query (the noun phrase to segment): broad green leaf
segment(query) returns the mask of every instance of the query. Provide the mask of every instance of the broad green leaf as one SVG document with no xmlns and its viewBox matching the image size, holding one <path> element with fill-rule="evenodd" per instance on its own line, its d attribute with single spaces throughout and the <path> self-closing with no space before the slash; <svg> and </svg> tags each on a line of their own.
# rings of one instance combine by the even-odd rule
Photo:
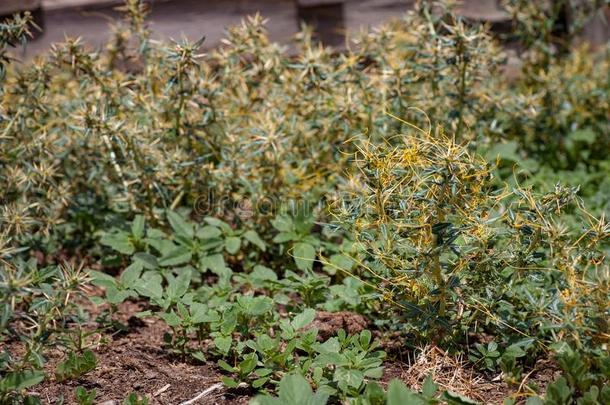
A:
<svg viewBox="0 0 610 405">
<path fill-rule="evenodd" d="M 477 405 L 480 403 L 471 399 L 456 393 L 449 391 L 444 391 L 442 398 L 446 401 L 448 405 Z"/>
<path fill-rule="evenodd" d="M 253 244 L 258 247 L 263 251 L 267 250 L 266 249 L 266 245 L 264 241 L 262 240 L 257 232 L 253 230 L 247 230 L 243 235 L 244 238 Z"/>
<path fill-rule="evenodd" d="M 110 304 L 117 305 L 121 303 L 131 296 L 133 294 L 128 290 L 120 290 L 114 287 L 107 287 L 106 290 L 106 298 Z"/>
<path fill-rule="evenodd" d="M 163 293 L 162 283 L 162 279 L 161 275 L 153 272 L 149 272 L 144 274 L 142 278 L 137 282 L 135 286 L 135 290 L 141 295 L 145 297 L 152 298 L 161 298 Z"/>
<path fill-rule="evenodd" d="M 145 224 L 145 217 L 142 215 L 136 215 L 132 223 L 131 228 L 132 235 L 138 240 L 139 240 L 144 236 Z"/>
<path fill-rule="evenodd" d="M 281 244 L 290 241 L 297 240 L 299 239 L 297 234 L 293 232 L 281 232 L 273 238 L 273 242 L 277 244 Z"/>
<path fill-rule="evenodd" d="M 304 400 L 310 398 L 313 394 L 311 387 L 305 378 L 299 374 L 292 374 L 284 376 L 280 382 L 278 391 L 280 399 L 286 404 L 305 404 Z"/>
<path fill-rule="evenodd" d="M 292 327 L 296 330 L 300 329 L 310 324 L 315 319 L 316 311 L 310 308 L 306 308 L 306 309 L 295 317 L 291 322 Z"/>
<path fill-rule="evenodd" d="M 117 284 L 117 280 L 113 277 L 107 274 L 97 271 L 89 270 L 89 274 L 92 278 L 92 284 L 102 287 L 107 288 L 113 287 L 116 288 Z"/>
<path fill-rule="evenodd" d="M 101 238 L 100 243 L 113 249 L 121 253 L 127 255 L 132 255 L 135 251 L 135 247 L 129 238 L 129 235 L 123 232 L 115 234 L 106 234 Z"/>
<path fill-rule="evenodd" d="M 225 240 L 225 248 L 227 252 L 231 254 L 235 254 L 239 251 L 241 244 L 241 240 L 239 237 L 235 237 L 231 236 L 233 237 L 227 237 Z"/>
<path fill-rule="evenodd" d="M 167 211 L 167 218 L 172 228 L 177 235 L 188 239 L 192 239 L 194 235 L 194 225 L 186 220 L 179 214 L 175 212 L 171 211 Z"/>
<path fill-rule="evenodd" d="M 141 262 L 134 262 L 123 271 L 120 276 L 120 281 L 123 286 L 129 288 L 133 287 L 134 284 L 139 278 L 143 269 L 143 266 Z"/>
<path fill-rule="evenodd" d="M 211 270 L 215 272 L 222 271 L 226 266 L 224 258 L 222 254 L 218 253 L 207 256 L 201 258 L 200 261 L 201 270 Z"/>
<path fill-rule="evenodd" d="M 44 380 L 45 375 L 42 371 L 34 370 L 23 370 L 23 371 L 8 373 L 0 381 L 0 392 L 20 391 L 38 384 Z"/>
<path fill-rule="evenodd" d="M 222 231 L 218 228 L 214 226 L 208 225 L 201 227 L 197 230 L 196 236 L 200 239 L 211 239 L 220 237 L 222 235 Z"/>
<path fill-rule="evenodd" d="M 141 263 L 146 269 L 153 270 L 157 268 L 158 266 L 158 262 L 156 257 L 148 253 L 142 252 L 138 252 L 133 255 L 133 260 Z"/>
<path fill-rule="evenodd" d="M 383 376 L 384 366 L 368 369 L 364 372 L 364 376 L 370 378 L 378 379 L 382 377 Z"/>
<path fill-rule="evenodd" d="M 273 307 L 273 301 L 271 298 L 264 296 L 260 296 L 252 299 L 251 303 L 247 310 L 248 314 L 255 316 L 259 316 L 264 314 L 270 311 Z"/>
<path fill-rule="evenodd" d="M 183 270 L 179 275 L 179 276 L 169 280 L 167 291 L 168 298 L 169 298 L 175 301 L 176 300 L 184 295 L 188 289 L 191 279 L 191 275 L 189 270 Z"/>
<path fill-rule="evenodd" d="M 239 363 L 239 367 L 241 375 L 247 375 L 254 370 L 255 366 L 256 368 L 257 359 L 256 355 L 249 355 L 246 359 Z"/>
<path fill-rule="evenodd" d="M 292 219 L 286 216 L 281 215 L 270 221 L 272 225 L 276 230 L 277 230 L 281 232 L 289 232 L 293 230 L 293 223 Z"/>
<path fill-rule="evenodd" d="M 204 304 L 195 302 L 190 305 L 191 322 L 194 324 L 205 322 L 208 317 L 209 307 Z"/>
<path fill-rule="evenodd" d="M 206 222 L 210 225 L 214 226 L 221 229 L 225 234 L 231 234 L 233 231 L 230 226 L 225 222 L 219 219 L 212 217 L 207 217 L 203 220 Z"/>
<path fill-rule="evenodd" d="M 179 265 L 187 263 L 191 260 L 192 256 L 192 252 L 187 248 L 182 246 L 178 246 L 172 251 L 160 258 L 158 262 L 160 266 L 166 267 Z"/>
<path fill-rule="evenodd" d="M 335 254 L 330 257 L 329 263 L 324 266 L 324 270 L 330 274 L 334 274 L 338 271 L 349 271 L 353 268 L 354 263 L 353 259 L 348 256 L 344 254 Z"/>
<path fill-rule="evenodd" d="M 422 393 L 425 397 L 430 398 L 434 397 L 437 391 L 438 387 L 434 382 L 432 378 L 432 374 L 429 374 L 425 380 L 423 385 L 422 388 Z"/>
<path fill-rule="evenodd" d="M 161 313 L 159 316 L 166 322 L 168 326 L 173 327 L 179 326 L 181 324 L 181 320 L 178 316 L 174 311 L 172 311 L 168 313 Z"/>
<path fill-rule="evenodd" d="M 235 372 L 235 368 L 227 363 L 226 361 L 222 360 L 218 360 L 217 364 L 224 370 L 228 372 L 233 373 Z"/>
<path fill-rule="evenodd" d="M 262 281 L 277 281 L 277 274 L 272 270 L 267 267 L 260 265 L 256 265 L 250 275 L 251 278 Z"/>
<path fill-rule="evenodd" d="M 424 405 L 427 403 L 422 399 L 415 393 L 406 387 L 403 382 L 395 379 L 390 382 L 388 389 L 387 396 L 387 405 Z"/>
<path fill-rule="evenodd" d="M 223 376 L 221 379 L 224 385 L 228 387 L 229 388 L 236 388 L 239 386 L 238 382 L 231 378 Z"/>
<path fill-rule="evenodd" d="M 306 270 L 310 270 L 313 268 L 313 264 L 316 254 L 315 248 L 311 245 L 307 243 L 296 243 L 292 253 L 296 264 L 299 269 L 304 271 Z"/>
<path fill-rule="evenodd" d="M 328 354 L 333 353 L 337 353 L 339 352 L 341 348 L 341 344 L 338 339 L 337 337 L 334 337 L 330 338 L 324 342 L 316 346 L 315 350 L 319 353 Z"/>
<path fill-rule="evenodd" d="M 232 338 L 229 336 L 220 336 L 215 338 L 214 339 L 214 344 L 219 351 L 224 355 L 228 354 L 232 344 Z"/>
<path fill-rule="evenodd" d="M 352 387 L 358 389 L 364 380 L 364 376 L 363 371 L 340 367 L 336 369 L 333 378 L 335 382 L 347 384 L 347 386 Z"/>
</svg>

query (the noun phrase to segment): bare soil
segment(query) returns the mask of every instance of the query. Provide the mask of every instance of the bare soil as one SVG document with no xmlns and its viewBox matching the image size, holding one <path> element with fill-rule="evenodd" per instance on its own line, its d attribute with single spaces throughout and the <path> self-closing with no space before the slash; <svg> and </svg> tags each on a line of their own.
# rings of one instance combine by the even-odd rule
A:
<svg viewBox="0 0 610 405">
<path fill-rule="evenodd" d="M 220 382 L 222 375 L 213 362 L 203 364 L 185 360 L 167 351 L 162 336 L 170 330 L 163 321 L 155 319 L 140 319 L 134 315 L 146 309 L 143 303 L 126 301 L 120 305 L 114 318 L 128 327 L 126 331 L 111 333 L 93 333 L 87 340 L 97 359 L 97 368 L 76 380 L 61 383 L 50 377 L 30 393 L 38 395 L 44 404 L 54 404 L 58 403 L 75 404 L 74 392 L 77 386 L 97 390 L 96 403 L 107 405 L 119 405 L 132 391 L 149 398 L 149 404 L 179 404 L 195 397 L 200 393 Z M 400 379 L 413 389 L 419 389 L 427 376 L 431 373 L 436 383 L 443 389 L 467 396 L 484 404 L 501 404 L 503 399 L 519 391 L 525 393 L 517 396 L 525 402 L 526 396 L 525 382 L 521 387 L 509 387 L 500 376 L 483 374 L 435 346 L 427 346 L 415 352 L 396 350 L 392 342 L 386 342 L 394 357 L 386 362 L 381 384 L 386 385 L 393 379 Z M 358 333 L 368 327 L 368 321 L 361 315 L 349 312 L 328 313 L 323 311 L 318 313 L 313 325 L 324 339 L 334 336 L 340 328 L 350 333 Z M 230 390 L 222 386 L 194 403 L 199 404 L 247 404 L 254 392 L 247 389 Z M 558 370 L 552 362 L 542 362 L 527 374 L 526 383 L 533 383 L 540 387 L 544 387 L 556 378 Z M 55 350 L 49 353 L 45 367 L 46 374 L 52 377 L 58 363 L 64 359 L 63 351 Z M 80 304 L 93 320 L 106 309 L 105 305 L 95 306 L 88 300 L 83 300 Z M 16 341 L 8 344 L 11 351 L 17 354 L 21 351 L 20 343 Z M 87 290 L 87 296 L 99 295 L 101 290 L 93 288 Z M 85 325 L 85 329 L 95 331 L 98 323 L 92 322 Z"/>
<path fill-rule="evenodd" d="M 63 399 L 65 404 L 75 404 L 74 392 L 76 387 L 81 386 L 89 390 L 96 389 L 96 403 L 119 404 L 132 392 L 147 396 L 150 404 L 177 404 L 191 399 L 220 381 L 221 375 L 213 364 L 197 364 L 184 361 L 164 349 L 163 334 L 169 330 L 163 321 L 150 319 L 141 320 L 133 315 L 144 309 L 140 303 L 126 302 L 120 305 L 117 318 L 129 327 L 128 332 L 94 335 L 92 348 L 97 358 L 98 365 L 96 369 L 76 380 L 59 384 L 53 377 L 35 388 L 43 403 L 54 404 Z M 249 397 L 247 391 L 234 391 L 230 392 L 223 387 L 205 396 L 198 404 L 247 404 Z M 62 360 L 62 354 L 58 351 L 50 354 L 46 367 L 47 375 L 52 375 L 57 363 Z M 92 315 L 96 315 L 100 308 L 91 308 Z"/>
</svg>

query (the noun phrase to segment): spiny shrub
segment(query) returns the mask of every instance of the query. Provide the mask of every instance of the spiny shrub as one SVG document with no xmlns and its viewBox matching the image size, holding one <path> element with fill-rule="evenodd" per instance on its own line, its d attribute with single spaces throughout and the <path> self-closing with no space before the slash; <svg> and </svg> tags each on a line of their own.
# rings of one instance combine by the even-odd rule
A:
<svg viewBox="0 0 610 405">
<path fill-rule="evenodd" d="M 354 40 L 353 48 L 340 55 L 312 41 L 307 31 L 298 36 L 296 56 L 268 40 L 261 16 L 249 17 L 239 26 L 230 28 L 222 46 L 208 55 L 200 53 L 201 42 L 158 43 L 149 39 L 141 4 L 134 0 L 126 3 L 127 28 L 120 25 L 106 49 L 92 53 L 78 38 L 55 45 L 49 56 L 12 69 L 2 83 L 1 159 L 2 171 L 2 223 L 11 235 L 26 235 L 51 229 L 66 243 L 71 240 L 82 246 L 105 223 L 138 213 L 158 221 L 164 207 L 197 206 L 203 215 L 215 214 L 238 222 L 244 220 L 261 227 L 261 235 L 268 237 L 269 217 L 259 209 L 261 202 L 275 207 L 295 198 L 316 205 L 334 187 L 345 165 L 344 142 L 355 132 L 364 132 L 374 125 L 382 131 L 394 131 L 397 122 L 383 113 L 386 109 L 403 116 L 411 106 L 434 110 L 434 115 L 458 129 L 473 125 L 486 97 L 480 84 L 490 74 L 480 66 L 491 66 L 492 44 L 482 28 L 467 28 L 459 19 L 444 21 L 424 5 L 406 16 L 404 20 Z M 248 208 L 251 214 L 244 219 L 233 213 L 235 204 Z M 20 31 L 26 30 L 25 22 L 15 21 Z"/>
<path fill-rule="evenodd" d="M 363 266 L 378 285 L 386 300 L 395 304 L 418 332 L 440 339 L 446 334 L 452 334 L 454 338 L 475 325 L 481 316 L 509 334 L 516 332 L 525 336 L 539 335 L 580 345 L 584 341 L 608 341 L 608 322 L 600 320 L 610 311 L 608 301 L 609 263 L 605 253 L 610 236 L 610 227 L 604 216 L 596 219 L 584 209 L 576 195 L 577 189 L 557 186 L 553 192 L 543 195 L 521 188 L 492 190 L 491 167 L 485 161 L 469 153 L 466 147 L 437 129 L 434 133 L 419 130 L 413 135 L 402 135 L 394 140 L 394 146 L 382 143 L 374 144 L 367 140 L 355 141 L 359 149 L 354 158 L 354 169 L 334 210 L 341 226 L 346 226 L 366 258 Z M 514 295 L 520 283 L 528 284 L 547 277 L 555 289 L 546 289 L 539 298 L 545 301 L 538 325 L 519 321 L 513 307 L 523 305 Z M 574 235 L 563 222 L 570 205 L 577 212 L 582 232 Z M 512 310 L 495 313 L 487 308 L 502 307 L 504 301 L 513 304 Z M 513 290 L 504 286 L 507 281 Z"/>
</svg>

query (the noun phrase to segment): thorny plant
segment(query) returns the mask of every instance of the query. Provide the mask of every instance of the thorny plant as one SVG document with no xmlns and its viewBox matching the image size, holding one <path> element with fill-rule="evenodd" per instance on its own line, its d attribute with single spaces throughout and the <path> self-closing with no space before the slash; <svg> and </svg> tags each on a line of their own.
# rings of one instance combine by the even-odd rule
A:
<svg viewBox="0 0 610 405">
<path fill-rule="evenodd" d="M 28 38 L 28 15 L 0 25 L 0 256 L 4 339 L 15 340 L 16 330 L 24 326 L 27 356 L 1 355 L 0 398 L 20 402 L 28 388 L 42 380 L 42 358 L 47 347 L 61 344 L 69 353 L 55 373 L 57 379 L 74 378 L 96 366 L 88 350 L 88 330 L 65 326 L 82 315 L 70 299 L 86 279 L 80 270 L 69 267 L 39 268 L 24 259 L 29 249 L 53 253 L 64 247 L 87 252 L 124 269 L 118 279 L 101 272 L 91 274 L 104 289 L 111 309 L 126 299 L 148 300 L 151 316 L 159 316 L 171 327 L 165 343 L 178 355 L 221 360 L 229 387 L 243 383 L 273 391 L 287 374 L 303 373 L 319 392 L 341 398 L 372 395 L 383 404 L 383 393 L 366 382 L 379 376 L 382 355 L 374 354 L 368 332 L 318 342 L 314 332 L 300 333 L 315 309 L 360 311 L 373 318 L 381 333 L 388 331 L 465 350 L 475 366 L 501 371 L 519 389 L 514 399 L 538 393 L 518 380 L 537 357 L 554 352 L 565 376 L 548 387 L 547 402 L 604 403 L 609 393 L 600 388 L 608 381 L 608 230 L 603 170 L 610 166 L 605 150 L 608 145 L 608 48 L 593 55 L 584 48 L 559 56 L 549 25 L 538 27 L 549 10 L 511 1 L 517 32 L 525 43 L 533 41 L 520 74 L 511 85 L 499 81 L 504 54 L 483 26 L 467 24 L 443 4 L 420 3 L 402 19 L 353 37 L 341 53 L 314 42 L 307 30 L 296 37 L 296 56 L 267 38 L 263 17 L 253 15 L 229 30 L 221 46 L 204 55 L 201 41 L 163 43 L 151 39 L 142 1 L 128 0 L 123 8 L 127 15 L 104 50 L 92 51 L 77 38 L 55 45 L 50 55 L 16 65 L 8 48 Z M 564 177 L 584 179 L 592 207 L 581 204 L 576 187 L 555 186 L 558 168 Z M 326 203 L 333 202 L 340 230 L 329 230 Z M 552 188 L 546 195 L 520 185 L 522 180 Z M 479 158 L 475 151 L 501 158 L 498 168 Z M 197 225 L 173 212 L 191 207 Z M 439 395 L 431 390 L 423 400 L 437 404 Z M 202 196 L 214 195 L 212 204 L 200 205 Z M 514 177 L 506 158 L 520 166 Z M 494 342 L 477 341 L 483 333 Z"/>
<path fill-rule="evenodd" d="M 347 228 L 364 254 L 363 266 L 375 282 L 384 299 L 396 307 L 416 333 L 440 341 L 448 335 L 455 341 L 464 340 L 474 329 L 482 333 L 490 323 L 506 335 L 521 339 L 536 336 L 542 348 L 559 341 L 585 351 L 600 345 L 607 348 L 609 338 L 610 266 L 607 255 L 610 227 L 604 215 L 598 218 L 588 213 L 576 195 L 577 189 L 556 185 L 554 192 L 543 195 L 518 187 L 493 191 L 490 166 L 438 129 L 434 133 L 416 128 L 416 134 L 399 136 L 399 141 L 374 144 L 367 139 L 356 141 L 359 149 L 354 158 L 355 169 L 334 209 L 339 225 Z M 523 305 L 517 291 L 541 278 L 554 287 L 540 294 L 538 305 L 532 296 L 528 304 L 540 309 L 536 317 L 537 324 L 515 318 L 514 309 Z M 566 213 L 571 213 L 571 218 L 578 218 L 581 231 L 576 235 L 565 224 Z"/>
<path fill-rule="evenodd" d="M 3 347 L 0 357 L 0 401 L 4 403 L 18 403 L 29 396 L 21 396 L 25 390 L 43 380 L 45 375 L 42 370 L 48 350 L 55 347 L 64 349 L 69 356 L 75 356 L 84 349 L 86 343 L 81 339 L 77 345 L 72 344 L 65 339 L 69 328 L 73 331 L 81 315 L 75 300 L 82 296 L 81 289 L 88 279 L 83 267 L 77 267 L 70 264 L 39 269 L 34 258 L 26 262 L 18 260 L 0 265 L 0 341 Z M 5 345 L 14 344 L 20 342 L 23 349 L 18 356 Z"/>
</svg>

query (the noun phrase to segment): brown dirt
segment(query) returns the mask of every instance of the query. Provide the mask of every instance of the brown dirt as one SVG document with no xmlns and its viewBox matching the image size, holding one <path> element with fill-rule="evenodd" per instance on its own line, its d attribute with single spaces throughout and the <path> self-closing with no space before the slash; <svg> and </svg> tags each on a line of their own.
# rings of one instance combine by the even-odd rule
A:
<svg viewBox="0 0 610 405">
<path fill-rule="evenodd" d="M 315 318 L 310 327 L 318 329 L 318 338 L 322 340 L 326 340 L 331 337 L 336 335 L 339 329 L 343 329 L 349 334 L 355 334 L 360 332 L 367 328 L 368 322 L 365 317 L 357 313 L 345 311 L 336 312 L 334 313 L 322 311 L 318 311 Z"/>
<path fill-rule="evenodd" d="M 146 309 L 142 303 L 126 301 L 120 305 L 114 318 L 128 326 L 128 331 L 114 334 L 95 333 L 87 340 L 99 363 L 96 369 L 73 381 L 59 383 L 52 377 L 34 388 L 31 394 L 37 394 L 45 404 L 59 404 L 62 398 L 66 404 L 75 404 L 74 392 L 77 386 L 97 390 L 96 403 L 107 405 L 119 405 L 132 391 L 149 398 L 149 404 L 177 404 L 193 398 L 204 390 L 218 383 L 222 375 L 212 363 L 205 364 L 186 362 L 164 349 L 163 336 L 169 329 L 162 320 L 136 318 L 135 314 Z M 525 398 L 530 384 L 543 388 L 557 377 L 557 366 L 549 361 L 542 361 L 526 374 L 526 379 L 521 387 L 510 387 L 498 376 L 485 375 L 465 364 L 461 358 L 452 356 L 435 346 L 428 346 L 415 352 L 398 350 L 396 358 L 386 362 L 384 375 L 381 381 L 383 385 L 396 378 L 403 381 L 413 389 L 419 389 L 427 376 L 431 374 L 442 390 L 449 390 L 487 404 L 501 404 L 503 399 L 511 395 L 520 399 Z M 334 336 L 340 328 L 351 334 L 359 333 L 367 327 L 369 322 L 361 315 L 347 311 L 334 313 L 319 311 L 313 323 L 323 340 Z M 200 404 L 247 404 L 253 392 L 244 390 L 232 391 L 222 387 L 195 403 Z M 54 350 L 48 353 L 45 369 L 47 375 L 52 376 L 57 364 L 64 359 L 62 350 Z M 77 303 L 94 319 L 106 309 L 81 298 Z M 88 286 L 85 290 L 86 296 L 101 295 L 101 289 Z M 17 354 L 23 351 L 17 341 L 8 344 L 10 352 Z M 97 323 L 91 322 L 84 327 L 93 331 Z"/>
<path fill-rule="evenodd" d="M 44 403 L 55 404 L 63 397 L 65 404 L 75 404 L 74 391 L 79 385 L 89 390 L 96 389 L 96 403 L 106 402 L 119 404 L 132 392 L 147 396 L 150 404 L 177 404 L 195 397 L 199 393 L 220 381 L 221 374 L 211 364 L 194 364 L 184 362 L 164 350 L 163 335 L 168 329 L 162 321 L 136 318 L 132 315 L 144 309 L 140 303 L 126 302 L 120 305 L 117 319 L 130 325 L 127 333 L 111 335 L 103 334 L 94 335 L 92 350 L 96 356 L 98 364 L 95 370 L 74 381 L 58 383 L 53 377 L 34 388 Z M 196 403 L 201 404 L 247 404 L 249 397 L 244 393 L 233 393 L 222 387 Z M 60 351 L 49 353 L 46 369 L 48 375 L 52 375 L 57 363 L 63 360 Z M 94 314 L 101 312 L 99 308 L 91 307 L 90 312 Z"/>
</svg>

